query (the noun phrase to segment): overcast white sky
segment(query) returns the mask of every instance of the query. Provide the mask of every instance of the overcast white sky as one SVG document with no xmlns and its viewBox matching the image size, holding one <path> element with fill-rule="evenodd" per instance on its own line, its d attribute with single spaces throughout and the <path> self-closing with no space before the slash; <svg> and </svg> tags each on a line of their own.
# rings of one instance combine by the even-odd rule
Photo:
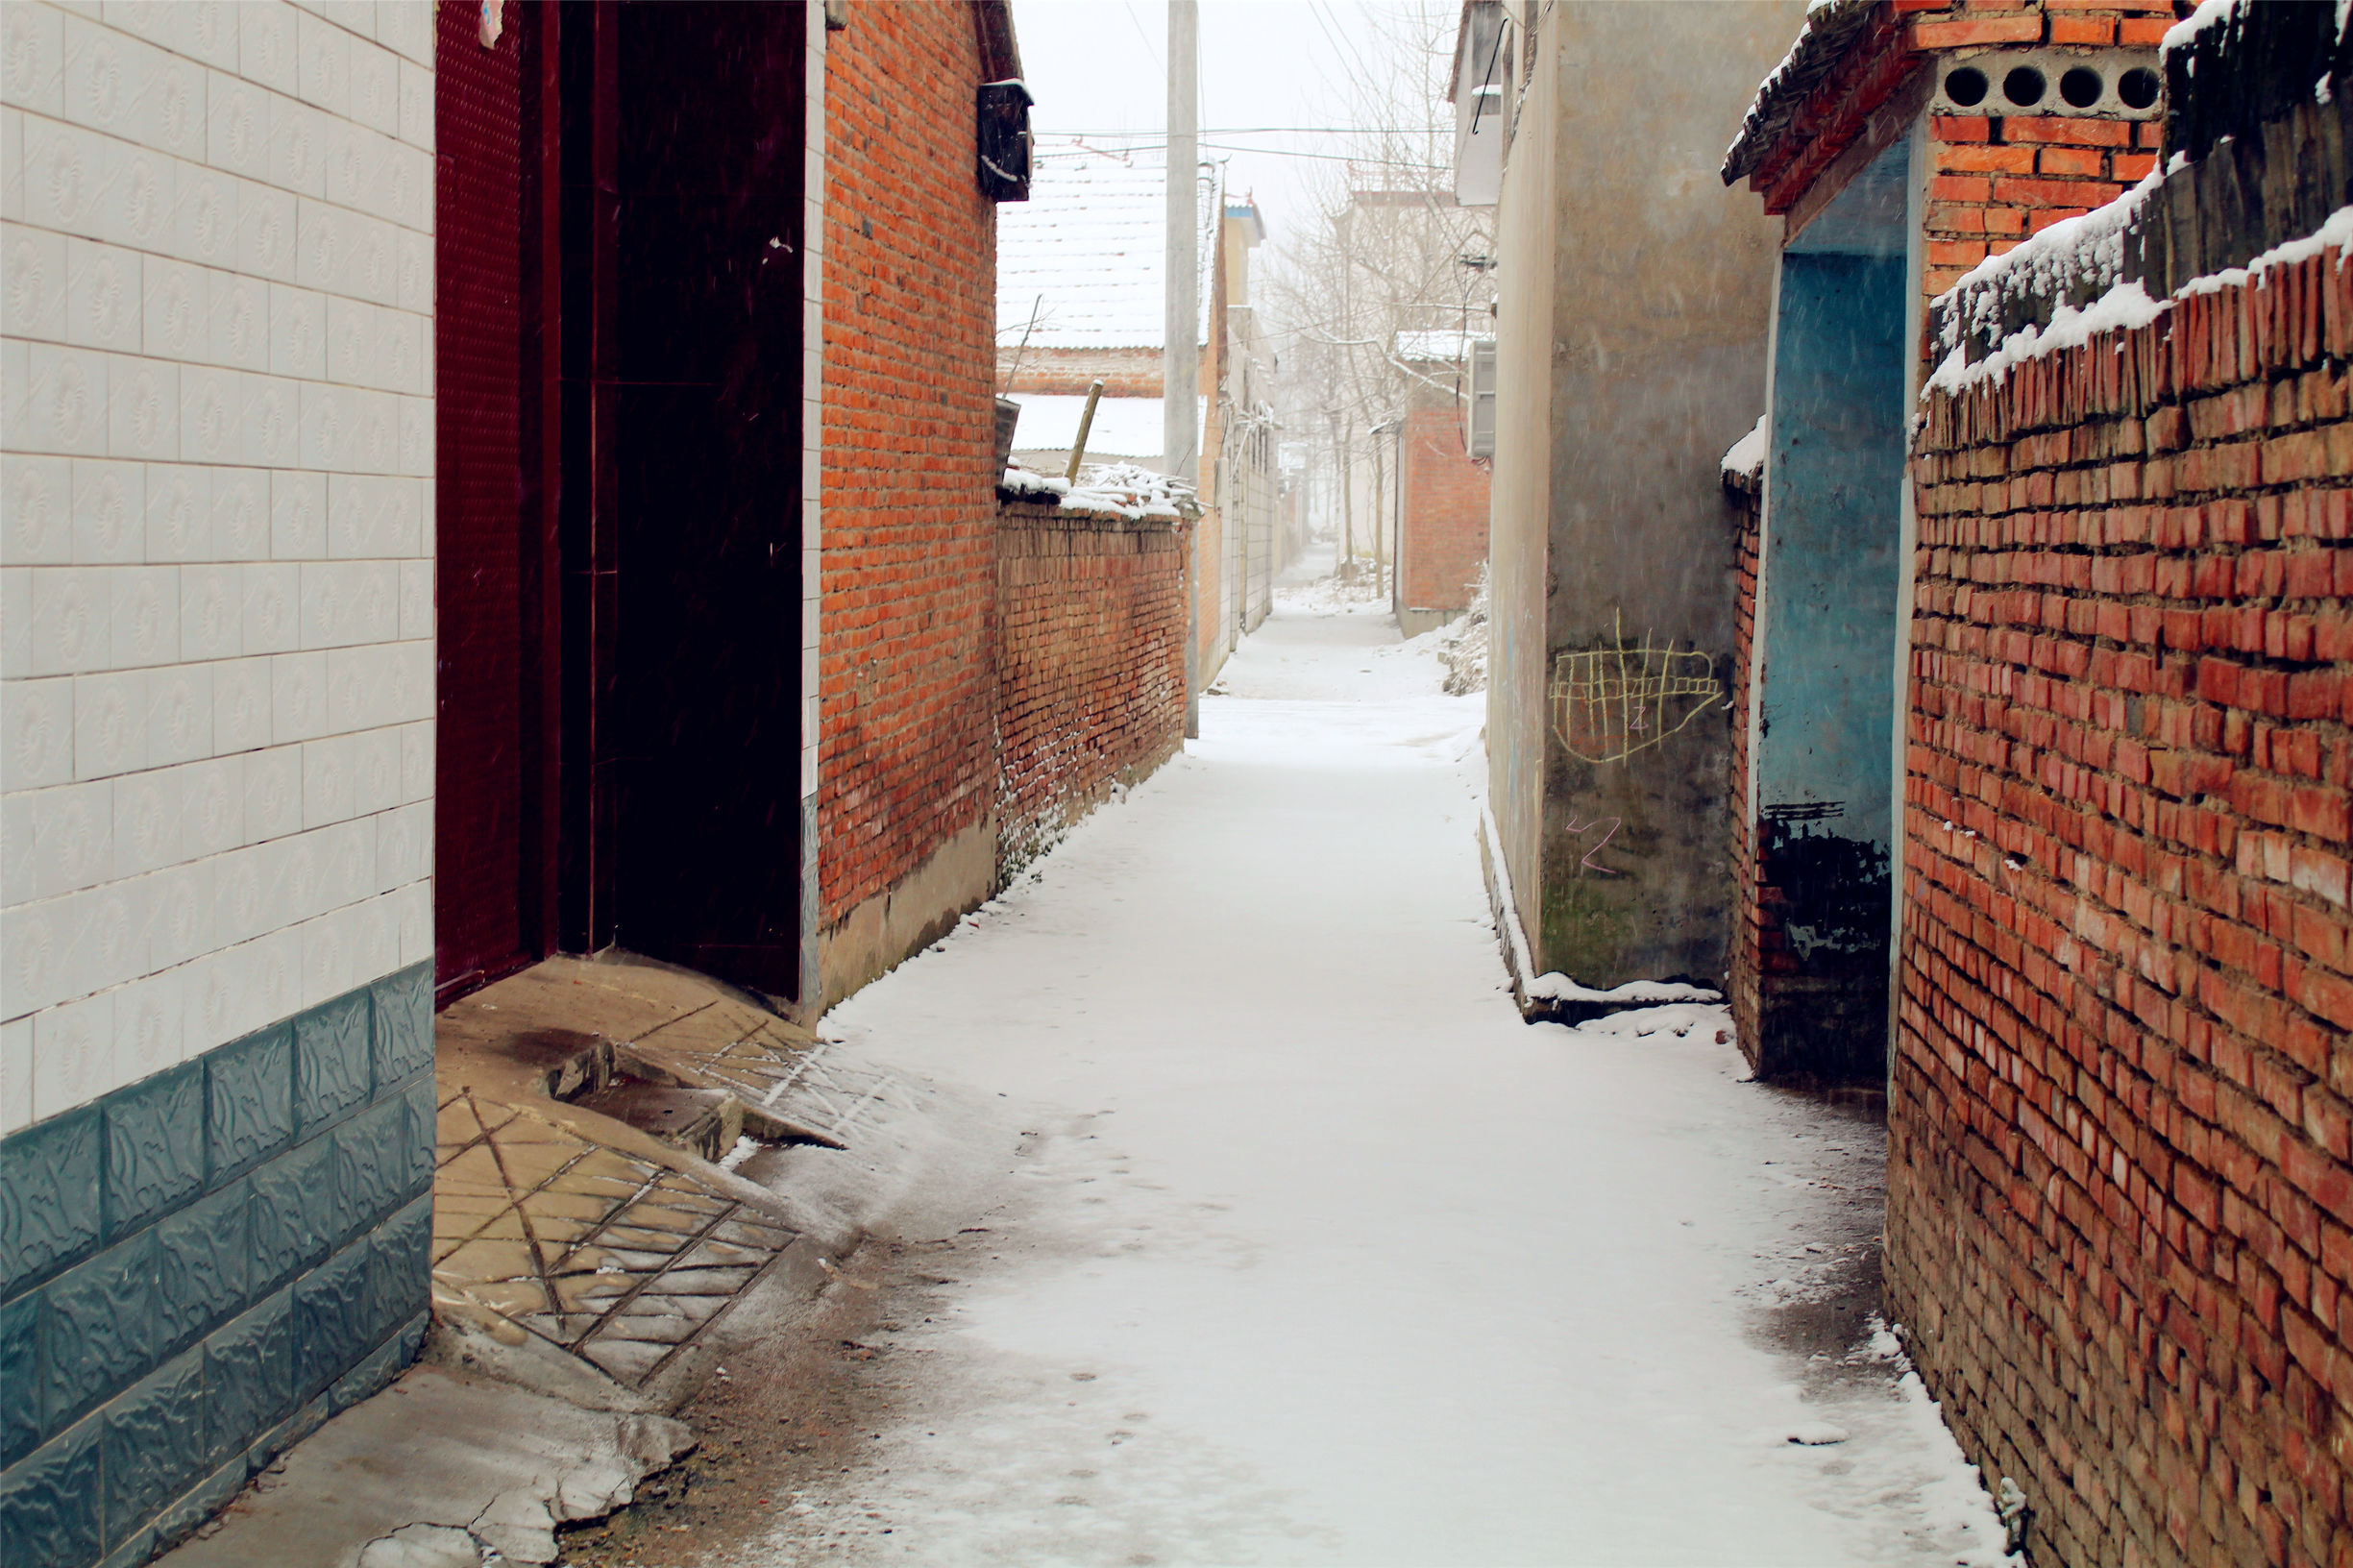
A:
<svg viewBox="0 0 2353 1568">
<path fill-rule="evenodd" d="M 1272 135 L 1239 134 L 1251 127 L 1329 127 L 1351 123 L 1348 84 L 1362 73 L 1364 53 L 1386 47 L 1380 24 L 1412 0 L 1205 0 L 1200 7 L 1200 86 L 1203 157 L 1231 159 L 1229 190 L 1255 194 L 1275 239 L 1310 216 L 1314 181 L 1341 168 L 1337 162 L 1280 154 L 1337 154 L 1346 138 L 1306 132 Z M 1165 134 L 1166 6 L 1158 0 L 1015 0 L 1013 8 L 1027 84 L 1037 101 L 1032 123 L 1040 134 L 1099 133 Z M 1432 124 L 1442 110 L 1434 103 L 1426 110 Z"/>
</svg>

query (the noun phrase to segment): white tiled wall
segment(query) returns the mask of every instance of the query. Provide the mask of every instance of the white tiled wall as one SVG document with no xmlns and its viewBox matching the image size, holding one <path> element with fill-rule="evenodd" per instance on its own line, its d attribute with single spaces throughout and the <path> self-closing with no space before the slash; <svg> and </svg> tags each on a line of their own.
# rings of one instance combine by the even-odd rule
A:
<svg viewBox="0 0 2353 1568">
<path fill-rule="evenodd" d="M 0 18 L 0 1134 L 65 1109 L 429 955 L 433 719 L 432 15 L 428 0 L 119 0 L 76 4 L 4 0 Z"/>
</svg>

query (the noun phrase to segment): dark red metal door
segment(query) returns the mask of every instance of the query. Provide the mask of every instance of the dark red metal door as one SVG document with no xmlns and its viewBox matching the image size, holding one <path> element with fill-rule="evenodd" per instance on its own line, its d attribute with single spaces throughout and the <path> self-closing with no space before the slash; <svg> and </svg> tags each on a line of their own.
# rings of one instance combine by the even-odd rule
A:
<svg viewBox="0 0 2353 1568">
<path fill-rule="evenodd" d="M 541 275 L 551 258 L 541 159 L 545 150 L 542 30 L 555 19 L 540 7 L 507 6 L 505 33 L 488 48 L 479 40 L 479 8 L 437 8 L 435 312 L 438 703 L 435 820 L 436 990 L 443 1001 L 545 955 L 552 941 L 549 835 L 551 829 L 551 464 L 545 388 L 551 341 L 542 328 L 553 299 Z"/>
<path fill-rule="evenodd" d="M 565 940 L 587 946 L 613 943 L 792 998 L 800 992 L 800 490 L 805 11 L 801 4 L 641 3 L 569 10 L 564 60 L 566 765 Z"/>
</svg>

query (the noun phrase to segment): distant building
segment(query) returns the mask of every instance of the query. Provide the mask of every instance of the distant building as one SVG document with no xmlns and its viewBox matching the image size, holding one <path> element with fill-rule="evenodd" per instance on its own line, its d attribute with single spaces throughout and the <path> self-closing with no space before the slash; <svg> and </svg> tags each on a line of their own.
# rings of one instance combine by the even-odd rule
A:
<svg viewBox="0 0 2353 1568">
<path fill-rule="evenodd" d="M 1392 356 L 1410 373 L 1406 408 L 1396 427 L 1395 569 L 1392 600 L 1402 632 L 1409 638 L 1447 623 L 1469 609 L 1483 576 L 1488 549 L 1490 476 L 1483 457 L 1491 456 L 1492 383 L 1495 346 L 1492 336 L 1458 331 L 1416 331 L 1398 334 Z M 1487 438 L 1484 451 L 1473 455 L 1483 420 Z"/>
</svg>

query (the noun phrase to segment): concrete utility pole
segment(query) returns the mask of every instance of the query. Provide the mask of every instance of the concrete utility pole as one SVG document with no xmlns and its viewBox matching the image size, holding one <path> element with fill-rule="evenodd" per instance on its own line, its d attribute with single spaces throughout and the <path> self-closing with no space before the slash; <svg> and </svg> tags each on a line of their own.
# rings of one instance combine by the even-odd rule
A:
<svg viewBox="0 0 2353 1568">
<path fill-rule="evenodd" d="M 1197 411 L 1198 273 L 1197 0 L 1169 0 L 1167 53 L 1167 164 L 1164 253 L 1164 465 L 1167 473 L 1197 483 L 1199 429 Z M 1201 561 L 1198 532 L 1194 536 L 1186 661 L 1186 736 L 1199 737 L 1198 643 Z"/>
</svg>

